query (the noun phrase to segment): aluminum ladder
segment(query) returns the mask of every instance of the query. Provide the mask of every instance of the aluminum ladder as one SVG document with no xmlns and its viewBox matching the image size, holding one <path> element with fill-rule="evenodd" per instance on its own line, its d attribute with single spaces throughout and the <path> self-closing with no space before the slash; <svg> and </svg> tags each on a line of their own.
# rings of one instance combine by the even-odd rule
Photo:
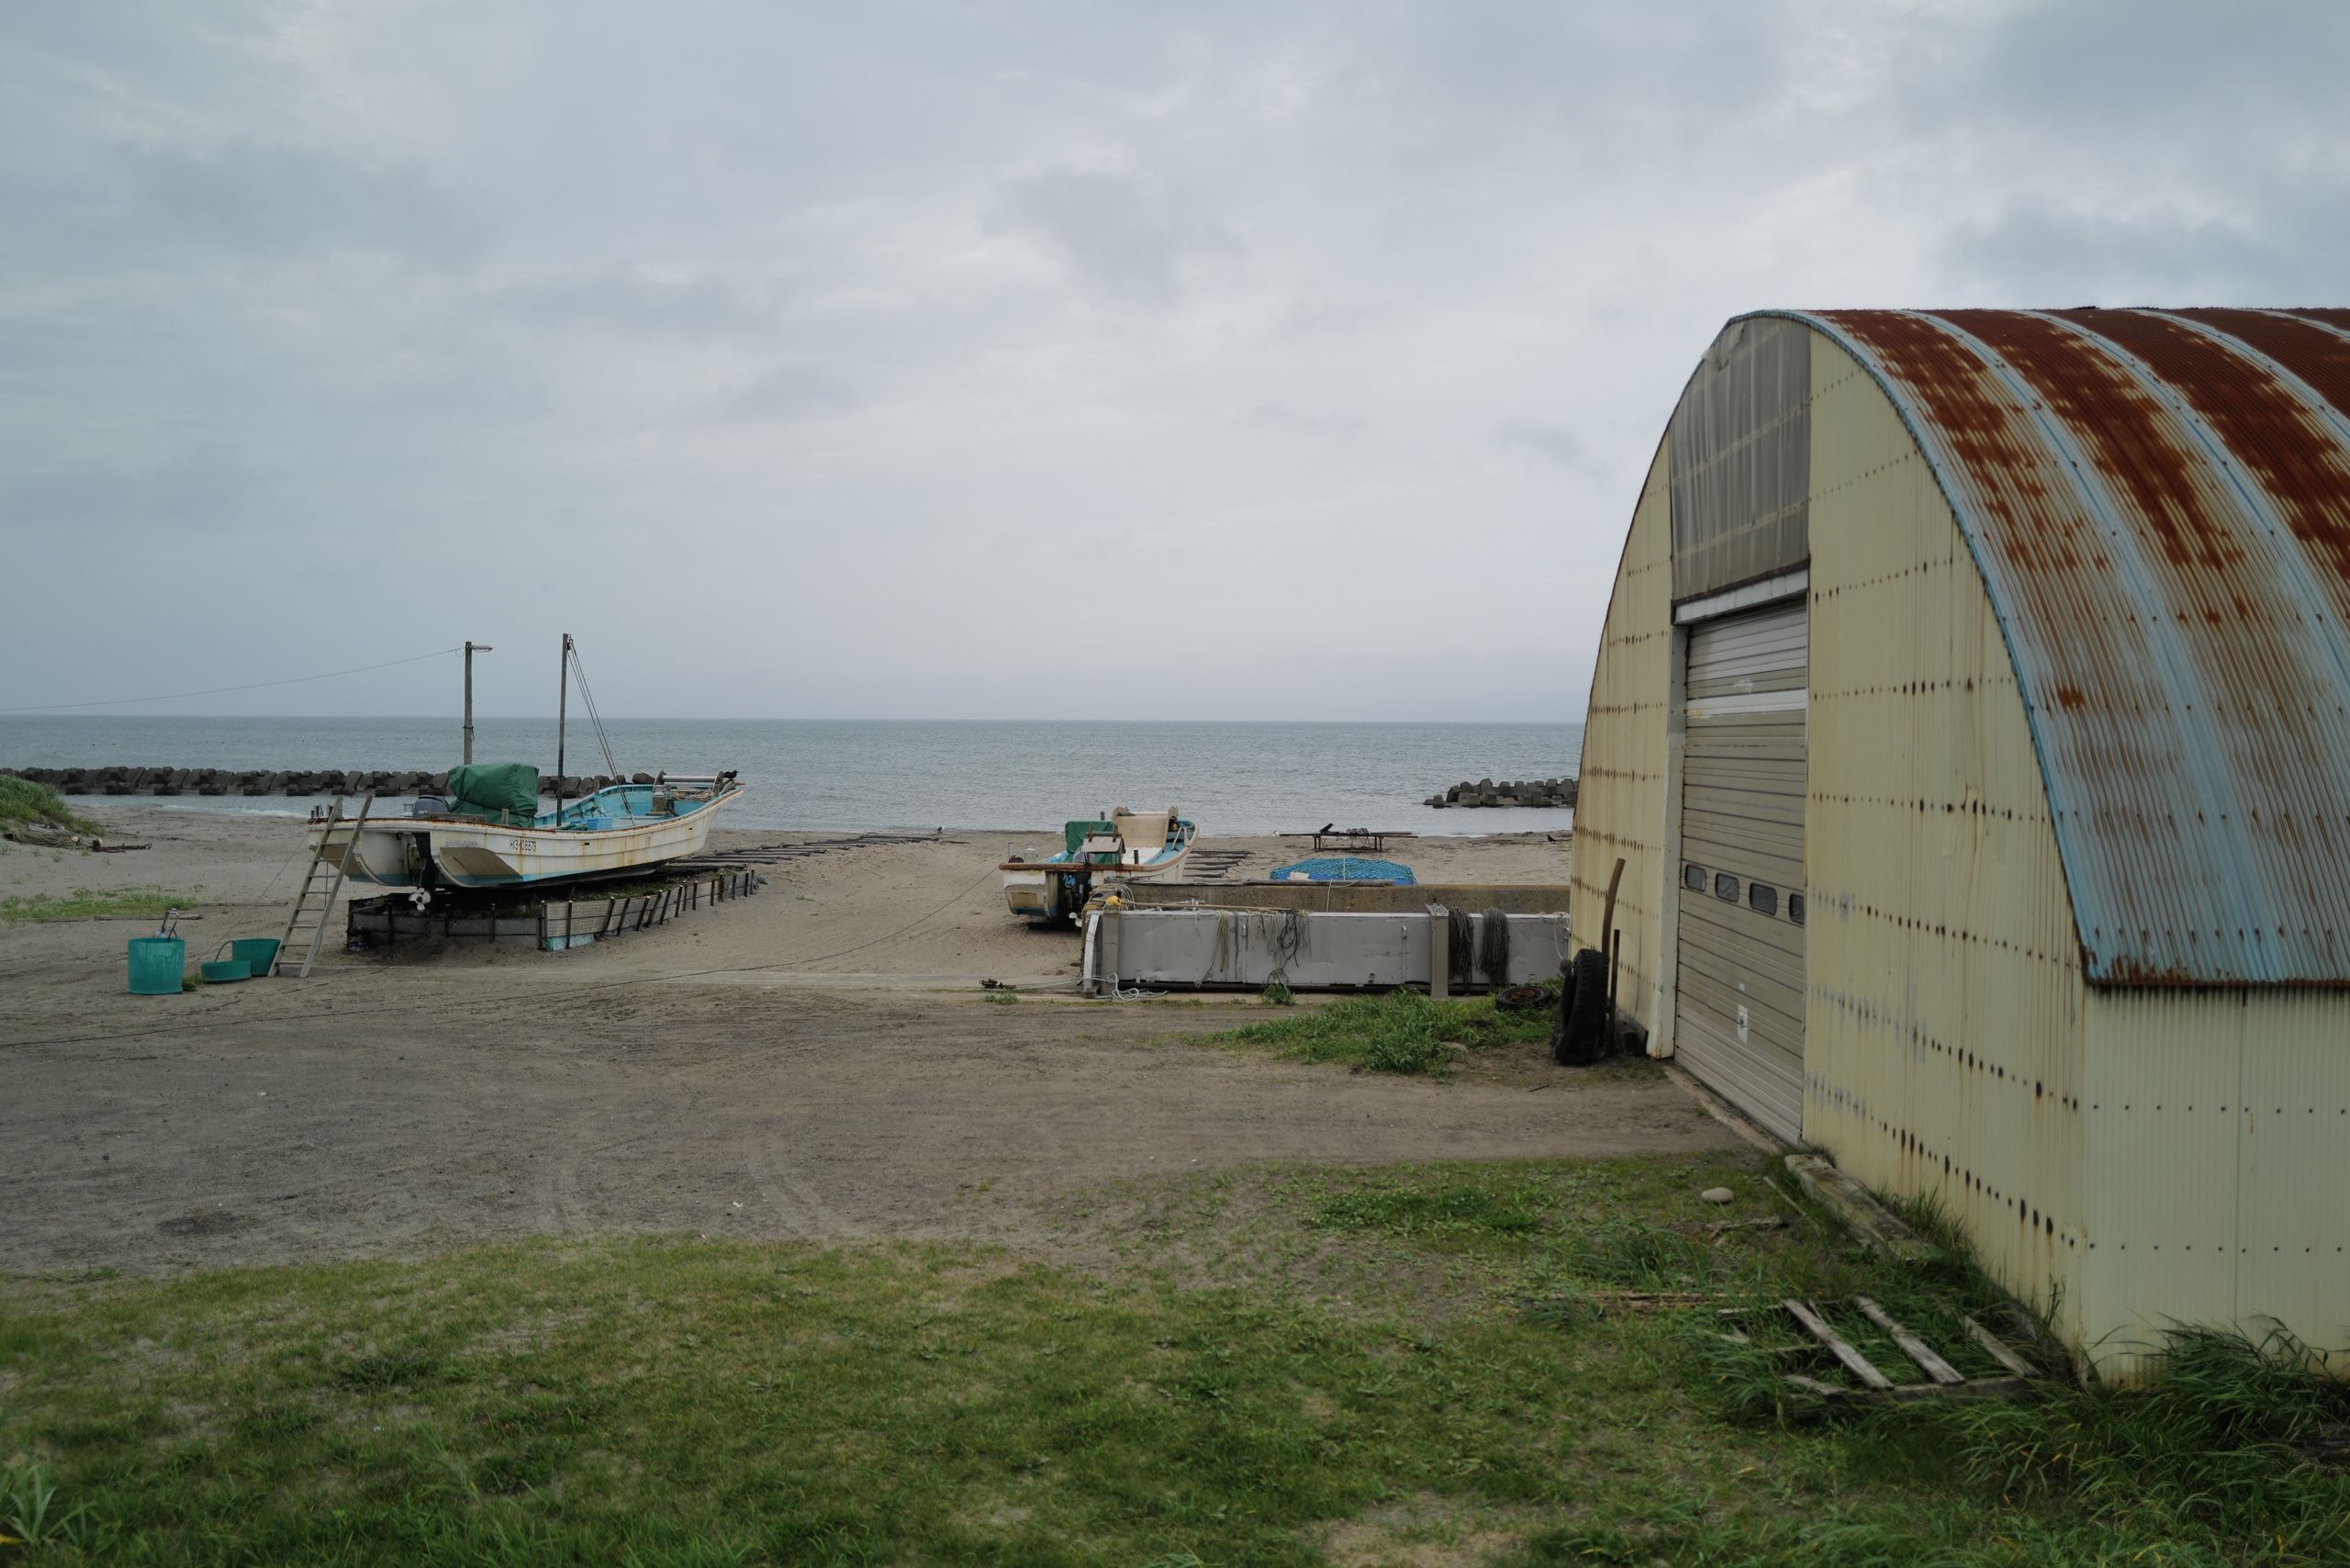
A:
<svg viewBox="0 0 2350 1568">
<path fill-rule="evenodd" d="M 271 972 L 282 975 L 289 966 L 291 949 L 297 936 L 307 933 L 308 944 L 296 978 L 308 978 L 319 950 L 334 904 L 346 879 L 346 861 L 370 812 L 375 796 L 371 790 L 362 797 L 356 816 L 345 816 L 343 795 L 338 794 L 328 816 L 313 821 L 323 827 L 301 887 L 290 910 Z"/>
</svg>

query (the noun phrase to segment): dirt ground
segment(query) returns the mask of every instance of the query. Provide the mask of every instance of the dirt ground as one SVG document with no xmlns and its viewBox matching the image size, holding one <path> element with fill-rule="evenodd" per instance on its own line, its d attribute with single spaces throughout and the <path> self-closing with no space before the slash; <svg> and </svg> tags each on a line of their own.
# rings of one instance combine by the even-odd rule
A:
<svg viewBox="0 0 2350 1568">
<path fill-rule="evenodd" d="M 1679 1152 L 1726 1146 L 1729 1136 L 1672 1085 L 1645 1075 L 1566 1073 L 1532 1058 L 1493 1061 L 1443 1083 L 1360 1075 L 1202 1044 L 1195 1037 L 1264 1014 L 1252 1000 L 1098 1002 L 1026 995 L 1011 1006 L 984 1001 L 980 977 L 1033 984 L 1074 972 L 1075 934 L 1033 932 L 1003 913 L 993 868 L 1010 834 L 998 832 L 848 850 L 778 866 L 762 893 L 622 940 L 564 954 L 476 949 L 386 960 L 332 953 L 308 980 L 276 979 L 156 999 L 124 994 L 123 942 L 145 923 L 90 922 L 0 926 L 0 1272 L 139 1271 L 392 1253 L 529 1235 L 672 1230 L 763 1238 L 1044 1237 L 1069 1194 L 1138 1175 L 1279 1161 L 1348 1163 Z M 274 935 L 300 866 L 297 823 L 142 808 L 104 813 L 108 827 L 151 849 L 105 857 L 0 849 L 0 895 L 155 885 L 192 893 L 191 960 L 234 935 Z M 1408 856 L 1425 879 L 1564 880 L 1564 846 L 1537 839 L 1419 840 Z M 1231 840 L 1268 867 L 1292 845 Z M 791 836 L 736 833 L 735 846 Z"/>
</svg>

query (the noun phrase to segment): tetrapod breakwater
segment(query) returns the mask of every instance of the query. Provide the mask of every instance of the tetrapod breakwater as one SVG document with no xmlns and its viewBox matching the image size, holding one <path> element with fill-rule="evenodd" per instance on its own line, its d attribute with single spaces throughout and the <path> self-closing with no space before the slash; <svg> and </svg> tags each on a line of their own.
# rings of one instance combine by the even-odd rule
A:
<svg viewBox="0 0 2350 1568">
<path fill-rule="evenodd" d="M 1505 781 L 1497 784 L 1491 778 L 1459 783 L 1427 798 L 1424 803 L 1430 807 L 1573 807 L 1577 798 L 1577 779 L 1570 777 L 1545 779 Z"/>
<path fill-rule="evenodd" d="M 100 767 L 44 767 L 0 768 L 0 772 L 50 786 L 68 796 L 310 796 L 372 791 L 384 798 L 445 791 L 446 771 L 335 769 L 286 771 L 111 766 Z M 656 776 L 642 772 L 627 777 L 601 775 L 565 776 L 561 781 L 566 800 L 621 783 L 654 784 Z M 540 793 L 553 797 L 558 781 L 552 774 L 541 776 Z"/>
</svg>

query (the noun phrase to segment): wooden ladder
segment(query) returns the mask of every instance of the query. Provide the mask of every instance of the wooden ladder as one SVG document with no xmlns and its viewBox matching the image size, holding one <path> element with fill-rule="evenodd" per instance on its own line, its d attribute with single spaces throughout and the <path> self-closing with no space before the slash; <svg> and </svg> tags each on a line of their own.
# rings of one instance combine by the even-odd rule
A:
<svg viewBox="0 0 2350 1568">
<path fill-rule="evenodd" d="M 304 880 L 292 905 L 271 973 L 283 974 L 292 962 L 290 955 L 297 937 L 306 934 L 308 941 L 296 978 L 308 977 L 326 932 L 328 922 L 346 877 L 346 861 L 367 818 L 375 796 L 372 790 L 363 795 L 356 816 L 345 816 L 344 797 L 339 794 L 323 825 Z"/>
</svg>

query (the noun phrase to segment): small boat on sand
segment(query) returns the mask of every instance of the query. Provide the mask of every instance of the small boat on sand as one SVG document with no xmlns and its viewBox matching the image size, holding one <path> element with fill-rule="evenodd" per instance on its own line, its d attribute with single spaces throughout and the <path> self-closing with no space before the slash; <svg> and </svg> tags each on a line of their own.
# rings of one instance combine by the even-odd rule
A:
<svg viewBox="0 0 2350 1568">
<path fill-rule="evenodd" d="M 445 796 L 418 796 L 405 816 L 368 814 L 363 823 L 336 812 L 313 815 L 308 838 L 314 854 L 341 861 L 346 878 L 408 890 L 420 905 L 434 888 L 509 888 L 643 872 L 703 850 L 717 810 L 742 792 L 734 770 L 698 776 L 661 775 L 652 782 L 610 785 L 572 801 L 563 799 L 569 688 L 576 674 L 608 768 L 619 773 L 569 633 L 564 634 L 558 706 L 555 803 L 551 811 L 540 812 L 538 768 L 523 763 L 465 765 L 450 770 Z M 466 737 L 471 749 L 471 716 L 468 705 Z"/>
<path fill-rule="evenodd" d="M 1161 812 L 1137 812 L 1120 805 L 1105 818 L 1071 820 L 1064 825 L 1064 848 L 1041 861 L 1012 855 L 1001 866 L 1007 905 L 1013 914 L 1038 922 L 1074 917 L 1083 909 L 1097 879 L 1142 879 L 1167 876 L 1181 868 L 1199 832 L 1171 806 Z"/>
<path fill-rule="evenodd" d="M 606 788 L 547 812 L 523 813 L 509 803 L 490 805 L 464 797 L 475 775 L 502 775 L 507 802 L 519 796 L 535 806 L 537 769 L 527 765 L 509 764 L 452 770 L 449 798 L 420 797 L 404 816 L 369 816 L 344 853 L 344 873 L 352 879 L 394 889 L 505 888 L 643 871 L 703 850 L 717 809 L 742 792 L 733 772 Z M 313 848 L 329 834 L 348 834 L 349 818 L 316 818 L 309 827 Z"/>
</svg>

